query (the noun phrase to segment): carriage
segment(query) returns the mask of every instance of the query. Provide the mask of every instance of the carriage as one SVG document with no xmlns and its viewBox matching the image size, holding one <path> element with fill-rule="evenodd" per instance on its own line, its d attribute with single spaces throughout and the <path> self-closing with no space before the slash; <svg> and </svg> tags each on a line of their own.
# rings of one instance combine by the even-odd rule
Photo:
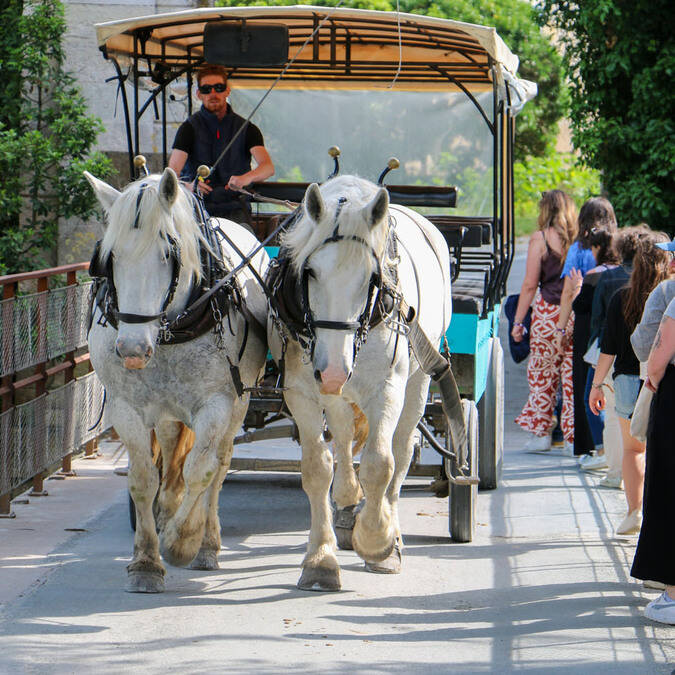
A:
<svg viewBox="0 0 675 675">
<path fill-rule="evenodd" d="M 233 107 L 244 116 L 254 110 L 253 121 L 262 129 L 277 170 L 275 180 L 252 186 L 253 227 L 261 241 L 289 214 L 281 202 L 300 202 L 309 184 L 334 174 L 340 160 L 349 172 L 385 181 L 391 202 L 419 210 L 440 230 L 452 255 L 452 320 L 446 335 L 454 376 L 462 397 L 467 440 L 466 458 L 453 446 L 441 397 L 432 385 L 410 473 L 448 480 L 451 537 L 463 543 L 473 539 L 477 490 L 497 488 L 502 467 L 504 396 L 503 357 L 498 335 L 500 309 L 513 256 L 515 240 L 512 157 L 516 114 L 535 92 L 537 86 L 517 78 L 518 61 L 492 28 L 424 16 L 343 8 L 290 6 L 206 8 L 108 22 L 96 25 L 100 50 L 114 68 L 121 95 L 131 179 L 135 178 L 134 157 L 143 152 L 165 167 L 174 127 L 192 112 L 194 72 L 203 62 L 224 64 L 231 73 Z M 272 369 L 261 386 L 252 391 L 243 433 L 234 443 L 296 434 L 293 424 L 277 424 L 288 416 Z M 269 470 L 299 468 L 300 462 L 238 459 L 235 454 L 231 468 Z M 439 453 L 440 461 L 428 463 L 425 446 Z M 399 157 L 382 172 L 389 154 Z M 327 155 L 324 148 L 332 143 L 340 145 Z"/>
</svg>

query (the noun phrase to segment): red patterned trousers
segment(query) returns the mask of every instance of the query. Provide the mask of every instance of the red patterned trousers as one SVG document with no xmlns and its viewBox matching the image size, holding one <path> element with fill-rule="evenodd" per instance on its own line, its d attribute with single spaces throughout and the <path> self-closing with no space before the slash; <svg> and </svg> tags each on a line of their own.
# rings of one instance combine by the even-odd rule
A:
<svg viewBox="0 0 675 675">
<path fill-rule="evenodd" d="M 538 436 L 546 436 L 552 432 L 556 396 L 561 379 L 562 381 L 563 404 L 560 423 L 565 439 L 572 442 L 574 437 L 574 420 L 572 370 L 572 339 L 574 315 L 570 316 L 566 329 L 567 340 L 563 349 L 555 349 L 555 330 L 559 314 L 559 305 L 548 304 L 538 292 L 533 308 L 530 339 L 530 355 L 527 370 L 529 396 L 526 404 L 521 413 L 515 420 L 523 429 Z"/>
</svg>

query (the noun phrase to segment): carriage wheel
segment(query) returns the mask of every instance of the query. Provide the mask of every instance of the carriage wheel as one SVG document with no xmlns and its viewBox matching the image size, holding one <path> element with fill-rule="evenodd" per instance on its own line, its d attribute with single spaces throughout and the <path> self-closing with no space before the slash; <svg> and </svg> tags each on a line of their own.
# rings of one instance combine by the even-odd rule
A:
<svg viewBox="0 0 675 675">
<path fill-rule="evenodd" d="M 458 542 L 470 542 L 473 538 L 475 527 L 475 508 L 477 499 L 478 485 L 459 486 L 449 482 L 449 526 L 451 537 Z M 478 460 L 478 443 L 479 439 L 478 414 L 475 402 L 463 398 L 462 402 L 467 434 L 469 468 L 473 470 Z M 459 472 L 455 460 L 445 460 L 451 463 L 451 471 L 455 475 Z"/>
<path fill-rule="evenodd" d="M 479 435 L 479 458 L 478 471 L 480 480 L 479 487 L 487 490 L 496 489 L 500 481 L 503 461 L 504 433 L 504 364 L 503 351 L 499 338 L 491 338 L 491 355 L 485 392 L 478 405 L 480 434 Z"/>
</svg>

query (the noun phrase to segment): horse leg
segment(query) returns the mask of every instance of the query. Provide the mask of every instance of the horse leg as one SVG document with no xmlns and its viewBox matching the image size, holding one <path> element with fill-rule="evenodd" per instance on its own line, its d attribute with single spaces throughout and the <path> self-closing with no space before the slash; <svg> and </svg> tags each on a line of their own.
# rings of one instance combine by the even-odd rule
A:
<svg viewBox="0 0 675 675">
<path fill-rule="evenodd" d="M 395 431 L 392 444 L 394 459 L 394 473 L 386 492 L 386 498 L 390 506 L 396 540 L 396 544 L 391 554 L 384 561 L 365 561 L 366 570 L 376 573 L 389 574 L 401 573 L 401 555 L 403 547 L 399 518 L 399 498 L 401 487 L 406 476 L 412 459 L 414 435 L 417 425 L 425 409 L 429 382 L 429 378 L 420 368 L 409 380 L 407 384 L 403 409 Z"/>
<path fill-rule="evenodd" d="M 153 511 L 153 504 L 159 485 L 159 471 L 152 461 L 151 440 L 151 432 L 143 424 L 137 413 L 129 406 L 118 401 L 111 405 L 111 420 L 128 452 L 129 460 L 128 485 L 136 509 L 136 526 L 133 559 L 127 567 L 128 578 L 125 590 L 129 592 L 150 593 L 163 592 L 165 569 L 160 560 L 158 539 Z"/>
<path fill-rule="evenodd" d="M 363 494 L 353 465 L 354 411 L 350 405 L 340 398 L 326 407 L 326 417 L 333 439 L 333 449 L 336 461 L 335 473 L 332 490 L 332 499 L 334 504 L 333 523 L 338 547 L 344 550 L 352 550 L 352 544 L 351 540 L 355 519 Z"/>
<path fill-rule="evenodd" d="M 352 537 L 353 548 L 364 561 L 378 562 L 384 560 L 392 553 L 396 542 L 396 532 L 389 501 L 385 495 L 394 471 L 394 460 L 392 450 L 392 440 L 394 431 L 399 419 L 404 397 L 403 392 L 405 385 L 399 376 L 385 382 L 384 386 L 368 403 L 365 410 L 369 425 L 369 436 L 361 457 L 359 476 L 360 482 L 365 495 L 365 502 L 363 508 L 357 515 Z"/>
<path fill-rule="evenodd" d="M 233 441 L 244 420 L 248 406 L 248 401 L 238 399 L 234 402 L 232 419 L 219 452 L 219 472 L 212 482 L 205 497 L 207 504 L 207 516 L 204 535 L 199 552 L 190 564 L 190 569 L 207 570 L 219 570 L 218 555 L 221 549 L 221 528 L 218 511 L 218 506 L 220 491 L 230 465 L 233 449 Z"/>
<path fill-rule="evenodd" d="M 335 553 L 336 542 L 332 527 L 331 510 L 329 495 L 333 472 L 333 456 L 323 438 L 323 417 L 321 408 L 306 398 L 289 390 L 285 397 L 299 430 L 302 453 L 301 467 L 303 488 L 310 502 L 311 522 L 307 551 L 302 564 L 302 573 L 297 586 L 300 590 L 322 591 L 336 591 L 341 589 L 340 570 Z"/>
<path fill-rule="evenodd" d="M 210 399 L 195 416 L 193 427 L 195 438 L 194 446 L 186 459 L 183 469 L 185 488 L 183 499 L 174 515 L 167 523 L 160 535 L 161 551 L 165 560 L 174 566 L 187 566 L 197 555 L 204 537 L 209 501 L 209 496 L 204 494 L 216 479 L 221 479 L 222 466 L 218 455 L 224 439 L 232 411 L 232 400 L 223 396 L 218 396 Z"/>
</svg>

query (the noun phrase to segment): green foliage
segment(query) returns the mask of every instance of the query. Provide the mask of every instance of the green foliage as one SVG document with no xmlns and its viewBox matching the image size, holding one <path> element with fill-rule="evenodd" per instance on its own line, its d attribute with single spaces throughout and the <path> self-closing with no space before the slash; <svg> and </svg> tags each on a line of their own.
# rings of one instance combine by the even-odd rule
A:
<svg viewBox="0 0 675 675">
<path fill-rule="evenodd" d="M 508 46 L 520 59 L 519 77 L 537 82 L 540 94 L 518 115 L 516 142 L 514 152 L 517 159 L 523 159 L 530 155 L 544 155 L 548 146 L 558 134 L 557 124 L 566 111 L 567 97 L 563 79 L 562 60 L 549 39 L 540 30 L 541 18 L 539 12 L 525 0 L 400 0 L 400 11 L 493 26 Z M 342 6 L 378 10 L 396 10 L 396 0 L 346 0 Z M 216 0 L 217 6 L 280 5 L 295 5 L 297 0 Z M 335 4 L 334 0 L 317 0 L 311 4 L 330 7 Z"/>
<path fill-rule="evenodd" d="M 593 3 L 564 0 L 540 0 L 545 20 L 561 31 L 561 41 L 565 48 L 565 61 L 571 85 L 571 119 L 574 142 L 586 163 L 602 171 L 604 186 L 623 226 L 646 220 L 652 227 L 674 231 L 675 198 L 675 88 L 672 81 L 675 74 L 675 7 L 671 0 L 633 0 L 599 0 Z"/>
<path fill-rule="evenodd" d="M 46 265 L 57 240 L 59 219 L 74 216 L 86 218 L 94 211 L 95 203 L 82 174 L 85 169 L 99 176 L 107 176 L 111 171 L 111 164 L 103 154 L 89 152 L 103 126 L 98 119 L 87 115 L 86 103 L 74 83 L 74 78 L 63 69 L 64 57 L 61 41 L 66 27 L 62 3 L 57 0 L 36 0 L 31 3 L 9 1 L 0 15 L 5 25 L 12 25 L 12 31 L 3 31 L 0 41 L 0 63 L 3 73 L 0 89 L 0 109 L 4 110 L 0 123 L 0 175 L 4 176 L 0 188 L 0 275 Z"/>
<path fill-rule="evenodd" d="M 539 203 L 542 192 L 552 189 L 561 189 L 571 195 L 579 208 L 588 198 L 601 194 L 601 183 L 599 171 L 582 166 L 573 155 L 568 153 L 560 153 L 551 148 L 545 157 L 531 157 L 524 161 L 514 162 L 515 206 L 516 231 L 520 235 L 528 234 L 535 230 Z"/>
</svg>

